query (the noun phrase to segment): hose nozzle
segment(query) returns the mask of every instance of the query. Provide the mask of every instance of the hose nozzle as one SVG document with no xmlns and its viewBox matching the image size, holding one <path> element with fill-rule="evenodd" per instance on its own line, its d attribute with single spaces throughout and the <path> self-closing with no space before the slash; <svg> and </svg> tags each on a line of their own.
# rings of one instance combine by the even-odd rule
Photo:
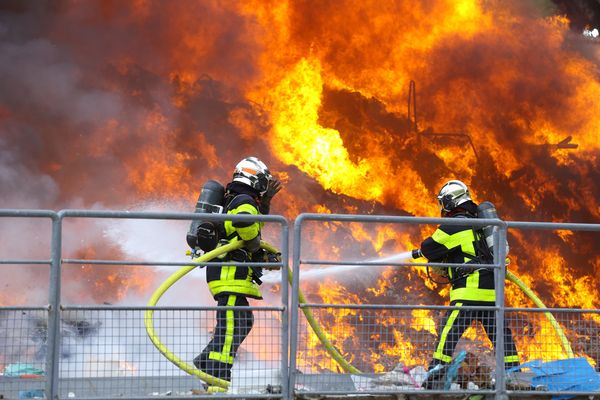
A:
<svg viewBox="0 0 600 400">
<path fill-rule="evenodd" d="M 415 259 L 422 257 L 423 257 L 423 255 L 420 249 L 416 249 L 412 250 L 412 258 Z"/>
</svg>

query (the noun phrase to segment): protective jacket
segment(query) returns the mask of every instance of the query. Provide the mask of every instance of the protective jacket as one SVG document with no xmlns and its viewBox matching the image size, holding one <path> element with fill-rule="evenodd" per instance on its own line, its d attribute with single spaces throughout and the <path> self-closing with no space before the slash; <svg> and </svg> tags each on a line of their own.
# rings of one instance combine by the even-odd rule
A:
<svg viewBox="0 0 600 400">
<path fill-rule="evenodd" d="M 256 281 L 256 274 L 260 269 L 233 265 L 225 265 L 218 267 L 208 267 L 206 275 L 209 288 L 211 293 L 216 300 L 218 296 L 227 295 L 240 295 L 258 299 L 262 299 L 262 295 Z M 259 197 L 257 192 L 252 188 L 242 183 L 232 182 L 227 185 L 225 197 L 225 209 L 227 214 L 244 214 L 259 215 Z M 226 238 L 220 245 L 240 241 L 238 240 L 249 241 L 259 236 L 263 223 L 255 222 L 235 222 L 228 220 L 224 224 Z M 226 254 L 224 260 L 229 261 L 247 262 L 251 260 L 251 256 L 245 249 L 239 249 Z"/>
<path fill-rule="evenodd" d="M 421 253 L 431 262 L 462 264 L 479 264 L 484 262 L 477 259 L 475 242 L 479 240 L 478 235 L 471 226 L 447 225 L 441 224 L 432 236 L 424 240 L 421 245 Z M 463 304 L 477 305 L 483 303 L 495 303 L 494 277 L 493 269 L 489 268 L 471 269 L 447 268 L 447 273 L 451 282 L 450 299 L 452 305 L 459 301 Z M 473 202 L 469 201 L 453 211 L 449 216 L 455 218 L 477 218 L 477 207 Z"/>
</svg>

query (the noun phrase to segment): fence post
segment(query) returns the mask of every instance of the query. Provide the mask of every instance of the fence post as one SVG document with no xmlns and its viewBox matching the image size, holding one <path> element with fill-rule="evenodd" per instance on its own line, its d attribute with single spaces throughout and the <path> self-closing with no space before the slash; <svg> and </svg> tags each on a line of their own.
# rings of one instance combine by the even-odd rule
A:
<svg viewBox="0 0 600 400">
<path fill-rule="evenodd" d="M 46 384 L 45 389 L 47 398 L 54 400 L 58 398 L 59 365 L 60 343 L 60 312 L 61 290 L 61 258 L 62 236 L 62 215 L 52 215 L 52 222 L 51 260 L 49 290 L 49 302 L 48 321 L 47 336 L 46 375 Z"/>
<path fill-rule="evenodd" d="M 289 370 L 288 366 L 289 336 L 290 327 L 289 326 L 289 289 L 288 284 L 289 244 L 289 229 L 287 224 L 282 226 L 282 260 L 283 264 L 281 268 L 281 274 L 282 278 L 281 283 L 281 298 L 283 310 L 282 313 L 282 341 L 281 346 L 282 358 L 281 362 L 282 374 L 281 385 L 282 383 L 282 399 L 288 399 L 290 391 L 289 386 Z"/>
<path fill-rule="evenodd" d="M 499 228 L 494 236 L 494 247 L 496 250 L 494 256 L 494 264 L 501 266 L 495 269 L 496 311 L 496 341 L 495 345 L 496 351 L 496 381 L 495 385 L 496 397 L 499 400 L 503 400 L 506 398 L 505 375 L 504 361 L 505 351 L 504 346 L 505 340 L 504 335 L 505 319 L 505 278 L 506 274 L 505 270 L 506 248 L 507 226 L 504 222 Z"/>
<path fill-rule="evenodd" d="M 298 337 L 298 324 L 299 302 L 299 269 L 301 249 L 301 225 L 304 218 L 302 214 L 296 218 L 294 225 L 294 233 L 292 255 L 293 253 L 292 290 L 291 294 L 292 298 L 291 301 L 290 344 L 290 357 L 289 386 L 289 399 L 291 400 L 294 396 L 296 372 Z"/>
</svg>

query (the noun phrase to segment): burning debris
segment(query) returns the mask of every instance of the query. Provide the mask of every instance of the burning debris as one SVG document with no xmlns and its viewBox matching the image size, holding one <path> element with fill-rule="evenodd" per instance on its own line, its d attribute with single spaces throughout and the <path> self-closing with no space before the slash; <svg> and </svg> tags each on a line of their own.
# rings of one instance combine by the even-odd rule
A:
<svg viewBox="0 0 600 400">
<path fill-rule="evenodd" d="M 566 16 L 544 16 L 518 3 L 437 0 L 423 4 L 412 2 L 323 2 L 317 8 L 309 2 L 283 2 L 276 7 L 262 2 L 174 2 L 167 10 L 161 2 L 4 2 L 0 7 L 0 80 L 5 84 L 0 95 L 0 197 L 3 207 L 132 209 L 158 203 L 171 210 L 190 211 L 202 181 L 228 179 L 230 161 L 258 152 L 281 176 L 286 188 L 271 212 L 292 219 L 302 212 L 438 216 L 433 194 L 442 181 L 461 177 L 483 198 L 493 200 L 506 220 L 600 222 L 600 168 L 599 164 L 600 54 L 583 46 L 579 32 L 572 36 Z M 551 306 L 599 308 L 597 237 L 587 233 L 513 231 L 509 232 L 511 267 Z M 392 370 L 399 361 L 424 365 L 428 356 L 411 346 L 417 332 L 399 332 L 398 324 L 419 326 L 428 339 L 433 339 L 436 315 L 428 312 L 403 316 L 402 322 L 385 313 L 370 317 L 389 341 L 354 331 L 358 315 L 323 315 L 325 330 L 339 329 L 335 344 L 341 349 L 367 348 L 358 363 L 377 372 Z M 335 303 L 442 304 L 446 288 L 428 282 L 423 269 L 385 269 L 380 274 L 324 280 L 306 290 L 312 300 Z M 363 259 L 411 249 L 430 227 L 412 228 L 327 225 L 313 228 L 306 244 L 317 255 Z M 145 296 L 151 289 L 152 273 L 135 273 L 129 268 L 103 270 L 87 265 L 66 268 L 65 285 L 99 303 L 127 299 L 128 290 Z M 99 236 L 82 243 L 79 236 L 66 244 L 78 258 L 130 257 L 114 236 Z M 33 291 L 21 291 L 21 283 L 46 279 L 26 268 L 19 269 L 0 295 L 0 305 L 14 304 L 9 292 L 19 292 L 18 303 L 27 303 Z M 544 352 L 537 346 L 546 331 L 536 320 L 519 325 L 523 359 Z M 65 336 L 84 341 L 101 328 L 91 321 L 62 321 Z M 419 83 L 419 124 L 430 129 L 415 130 L 417 118 L 405 117 L 407 92 L 412 80 Z M 45 325 L 32 320 L 22 332 L 32 343 L 44 343 Z M 507 291 L 508 305 L 528 307 L 528 300 L 509 284 Z M 0 229 L 0 253 L 10 254 L 12 227 Z M 593 355 L 592 364 L 599 365 L 597 343 L 591 340 L 576 353 Z M 16 351 L 37 360 L 35 345 Z M 163 239 L 159 233 L 144 238 L 148 247 Z M 38 237 L 37 227 L 31 227 L 21 237 Z M 304 368 L 321 369 L 318 356 Z M 578 337 L 586 332 L 567 329 L 568 337 Z M 583 317 L 595 327 L 600 321 L 596 316 Z M 320 354 L 316 342 L 306 351 Z M 83 237 L 87 227 L 77 225 Z"/>
</svg>

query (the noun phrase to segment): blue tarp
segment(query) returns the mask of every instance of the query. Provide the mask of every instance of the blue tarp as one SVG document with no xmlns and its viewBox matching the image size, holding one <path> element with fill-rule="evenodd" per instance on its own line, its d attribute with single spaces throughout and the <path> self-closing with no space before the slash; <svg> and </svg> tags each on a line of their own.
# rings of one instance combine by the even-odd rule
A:
<svg viewBox="0 0 600 400">
<path fill-rule="evenodd" d="M 22 375 L 44 375 L 44 371 L 29 364 L 19 363 L 10 364 L 5 367 L 4 374 L 5 376 L 14 377 L 18 377 Z"/>
<path fill-rule="evenodd" d="M 525 368 L 530 369 L 534 376 L 532 380 L 532 387 L 536 388 L 540 386 L 549 391 L 563 391 L 592 392 L 600 390 L 600 378 L 598 374 L 584 357 L 544 362 L 540 360 L 534 360 L 508 370 L 509 373 L 520 370 Z M 554 400 L 572 399 L 574 395 L 561 395 L 551 397 Z"/>
</svg>

